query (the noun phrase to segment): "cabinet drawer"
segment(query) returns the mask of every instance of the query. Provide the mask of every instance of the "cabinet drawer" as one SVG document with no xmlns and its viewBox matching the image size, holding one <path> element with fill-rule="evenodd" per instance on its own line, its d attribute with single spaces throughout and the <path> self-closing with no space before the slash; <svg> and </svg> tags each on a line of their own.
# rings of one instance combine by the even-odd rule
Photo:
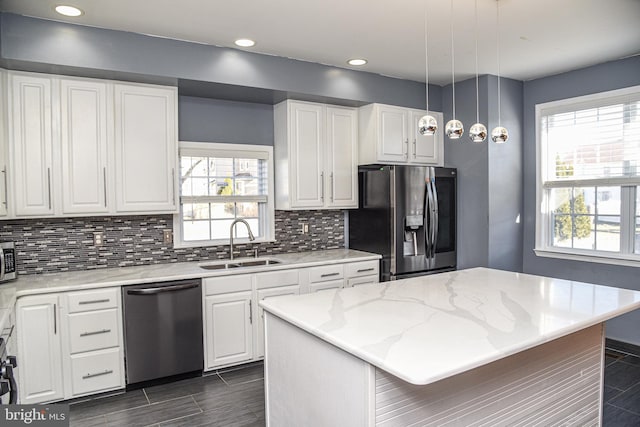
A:
<svg viewBox="0 0 640 427">
<path fill-rule="evenodd" d="M 71 313 L 96 310 L 114 308 L 118 307 L 120 296 L 120 287 L 116 288 L 111 288 L 95 290 L 68 293 L 68 312 Z"/>
<path fill-rule="evenodd" d="M 98 311 L 72 314 L 68 316 L 69 328 L 69 333 L 70 353 L 76 353 L 107 348 L 111 347 L 115 347 L 119 345 L 118 322 L 118 310 L 113 309 Z"/>
<path fill-rule="evenodd" d="M 379 263 L 378 259 L 373 261 L 369 261 L 357 262 L 346 264 L 345 268 L 346 272 L 346 277 L 350 278 L 362 276 L 367 276 L 379 274 Z"/>
<path fill-rule="evenodd" d="M 112 348 L 114 349 L 102 350 L 97 352 L 85 353 L 71 356 L 72 384 L 72 390 L 73 396 L 89 393 L 93 393 L 116 388 L 123 387 L 121 367 L 122 365 L 120 348 Z"/>
<path fill-rule="evenodd" d="M 374 284 L 379 282 L 379 278 L 378 275 L 372 275 L 368 276 L 362 276 L 348 279 L 347 282 L 347 286 L 349 287 L 358 286 L 356 285 Z"/>
<path fill-rule="evenodd" d="M 318 267 L 313 267 L 309 269 L 309 279 L 310 283 L 314 283 L 328 281 L 332 281 L 344 278 L 344 269 L 342 264 L 336 264 L 338 265 L 333 265 Z"/>
<path fill-rule="evenodd" d="M 215 295 L 233 292 L 250 291 L 252 290 L 252 275 L 236 275 L 232 276 L 228 276 L 203 279 L 203 283 L 205 291 L 205 295 Z"/>
<path fill-rule="evenodd" d="M 330 289 L 338 289 L 344 286 L 344 280 L 330 280 L 332 281 L 327 281 L 309 284 L 309 289 L 310 293 Z"/>
<path fill-rule="evenodd" d="M 295 285 L 299 285 L 299 275 L 298 270 L 289 270 L 285 271 L 279 271 L 256 274 L 256 288 L 261 289 Z"/>
</svg>

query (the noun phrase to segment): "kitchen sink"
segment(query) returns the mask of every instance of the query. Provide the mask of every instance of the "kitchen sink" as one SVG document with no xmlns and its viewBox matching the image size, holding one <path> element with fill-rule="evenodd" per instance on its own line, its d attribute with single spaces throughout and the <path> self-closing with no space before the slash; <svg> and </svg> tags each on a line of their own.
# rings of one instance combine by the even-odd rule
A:
<svg viewBox="0 0 640 427">
<path fill-rule="evenodd" d="M 273 259 L 256 259 L 258 260 L 244 261 L 238 262 L 237 264 L 242 267 L 243 266 L 259 266 L 276 264 L 280 264 L 281 262 L 277 260 Z"/>
<path fill-rule="evenodd" d="M 236 268 L 245 267 L 250 267 L 271 265 L 280 264 L 281 261 L 274 259 L 268 258 L 261 259 L 238 261 L 231 261 L 226 263 L 204 264 L 199 265 L 199 267 L 208 270 L 220 270 Z"/>
</svg>

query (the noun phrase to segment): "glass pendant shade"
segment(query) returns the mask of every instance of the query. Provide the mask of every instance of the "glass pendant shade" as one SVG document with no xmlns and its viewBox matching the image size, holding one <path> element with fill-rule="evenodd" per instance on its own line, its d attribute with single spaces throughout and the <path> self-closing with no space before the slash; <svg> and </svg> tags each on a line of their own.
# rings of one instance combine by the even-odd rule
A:
<svg viewBox="0 0 640 427">
<path fill-rule="evenodd" d="M 437 121 L 433 116 L 427 114 L 421 117 L 418 123 L 418 130 L 420 134 L 428 136 L 430 135 L 434 135 L 436 131 L 438 126 Z"/>
<path fill-rule="evenodd" d="M 471 126 L 469 133 L 469 137 L 473 143 L 480 143 L 484 141 L 487 137 L 487 130 L 486 126 L 481 123 L 476 123 Z"/>
<path fill-rule="evenodd" d="M 463 135 L 464 131 L 464 127 L 461 121 L 455 119 L 448 121 L 445 127 L 445 131 L 447 135 L 450 139 L 459 139 Z"/>
<path fill-rule="evenodd" d="M 498 126 L 492 130 L 491 135 L 493 142 L 498 143 L 505 143 L 508 139 L 508 132 L 506 128 L 501 126 Z"/>
</svg>

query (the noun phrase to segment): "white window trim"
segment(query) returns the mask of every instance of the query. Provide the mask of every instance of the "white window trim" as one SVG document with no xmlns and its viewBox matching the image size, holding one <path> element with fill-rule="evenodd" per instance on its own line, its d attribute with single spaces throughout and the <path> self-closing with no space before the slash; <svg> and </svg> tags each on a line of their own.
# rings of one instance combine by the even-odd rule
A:
<svg viewBox="0 0 640 427">
<path fill-rule="evenodd" d="M 534 251 L 537 256 L 561 259 L 629 266 L 640 267 L 640 254 L 625 254 L 602 251 L 555 247 L 548 244 L 550 238 L 546 225 L 550 222 L 547 201 L 545 197 L 543 178 L 541 167 L 542 159 L 547 154 L 543 152 L 541 137 L 540 121 L 543 110 L 547 115 L 555 109 L 560 111 L 565 106 L 571 106 L 578 110 L 581 104 L 591 107 L 595 104 L 606 104 L 615 97 L 622 97 L 640 93 L 640 85 L 626 88 L 554 101 L 535 105 L 536 161 L 536 210 L 535 233 L 535 244 Z M 571 186 L 576 182 L 562 182 L 563 186 Z M 588 181 L 581 181 L 582 185 L 587 185 Z M 626 182 L 627 186 L 631 184 L 630 180 Z M 625 210 L 625 205 L 620 208 Z"/>
<path fill-rule="evenodd" d="M 241 144 L 179 141 L 179 157 L 183 149 L 188 149 L 191 153 L 201 151 L 202 156 L 211 156 L 211 151 L 226 152 L 229 157 L 241 157 L 244 155 L 250 154 L 255 157 L 267 160 L 267 177 L 268 181 L 267 186 L 268 190 L 267 201 L 265 209 L 268 211 L 268 218 L 265 225 L 265 235 L 250 242 L 248 238 L 234 238 L 234 244 L 260 243 L 275 242 L 275 216 L 274 171 L 273 146 Z M 173 248 L 180 248 L 207 247 L 213 246 L 230 245 L 229 238 L 212 240 L 207 240 L 184 242 L 182 239 L 182 196 L 179 204 L 181 213 L 173 215 L 173 229 L 174 237 Z"/>
</svg>

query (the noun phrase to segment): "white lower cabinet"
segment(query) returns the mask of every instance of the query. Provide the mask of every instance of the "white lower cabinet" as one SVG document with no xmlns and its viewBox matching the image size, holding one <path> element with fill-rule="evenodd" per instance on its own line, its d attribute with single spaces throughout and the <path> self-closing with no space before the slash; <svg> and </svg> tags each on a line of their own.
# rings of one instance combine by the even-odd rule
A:
<svg viewBox="0 0 640 427">
<path fill-rule="evenodd" d="M 17 303 L 18 354 L 21 372 L 19 385 L 20 403 L 27 404 L 48 402 L 118 389 L 125 387 L 124 372 L 123 333 L 120 287 L 96 290 L 21 297 Z"/>
<path fill-rule="evenodd" d="M 263 311 L 259 306 L 261 300 L 278 296 L 308 293 L 328 289 L 334 289 L 366 283 L 375 283 L 379 281 L 378 261 L 369 261 L 333 264 L 313 267 L 271 271 L 266 272 L 209 278 L 203 278 L 205 370 L 211 370 L 264 358 L 264 334 Z"/>
<path fill-rule="evenodd" d="M 203 282 L 205 323 L 204 327 L 205 343 L 205 370 L 248 361 L 253 358 L 253 315 L 252 298 L 253 279 L 252 275 L 239 275 L 204 279 Z"/>
<path fill-rule="evenodd" d="M 19 404 L 33 404 L 41 402 L 60 400 L 64 398 L 62 367 L 61 333 L 59 326 L 59 298 L 57 294 L 25 297 L 18 299 L 16 307 L 18 339 L 18 362 L 21 371 L 19 389 Z"/>
<path fill-rule="evenodd" d="M 289 295 L 296 295 L 300 293 L 300 278 L 299 269 L 291 270 L 262 273 L 256 275 L 257 301 L 258 303 L 262 300 L 278 296 Z M 258 305 L 258 309 L 256 327 L 256 345 L 255 358 L 264 358 L 264 313 L 262 308 Z"/>
<path fill-rule="evenodd" d="M 214 367 L 233 364 L 253 359 L 252 343 L 253 333 L 252 335 L 251 291 L 205 297 L 206 311 L 206 320 L 208 328 L 207 335 L 208 352 L 207 357 L 207 367 Z"/>
</svg>

